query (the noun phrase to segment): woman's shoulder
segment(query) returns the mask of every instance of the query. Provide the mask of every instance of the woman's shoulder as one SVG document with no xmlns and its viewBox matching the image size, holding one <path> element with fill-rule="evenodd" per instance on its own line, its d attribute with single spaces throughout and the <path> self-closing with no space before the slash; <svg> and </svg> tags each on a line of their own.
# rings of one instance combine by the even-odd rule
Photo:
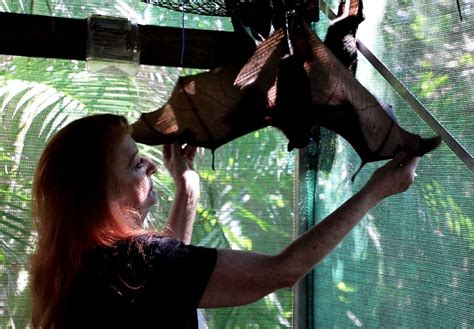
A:
<svg viewBox="0 0 474 329">
<path fill-rule="evenodd" d="M 153 261 L 157 261 L 186 258 L 198 254 L 215 251 L 213 249 L 186 244 L 173 238 L 165 236 L 161 236 L 155 233 L 151 233 L 149 234 L 143 234 L 125 240 L 120 243 L 120 247 L 118 249 L 126 250 L 127 253 L 134 253 L 142 255 L 148 260 Z"/>
<path fill-rule="evenodd" d="M 90 250 L 85 254 L 83 259 L 89 267 L 95 263 L 99 263 L 103 265 L 109 263 L 122 263 L 124 259 L 131 260 L 135 262 L 145 262 L 152 261 L 158 257 L 163 257 L 176 256 L 183 253 L 187 253 L 194 246 L 188 246 L 181 242 L 172 238 L 154 233 L 145 233 L 120 239 L 110 246 L 99 246 Z"/>
<path fill-rule="evenodd" d="M 172 238 L 160 235 L 156 233 L 146 233 L 137 235 L 119 240 L 111 246 L 95 248 L 86 254 L 83 260 L 84 269 L 95 271 L 95 272 L 104 270 L 108 271 L 113 270 L 127 271 L 130 269 L 141 269 L 148 272 L 167 265 L 173 267 L 179 264 L 190 264 L 202 262 L 211 264 L 215 263 L 217 253 L 215 249 L 202 247 L 191 245 L 187 245 L 182 242 Z"/>
<path fill-rule="evenodd" d="M 123 252 L 128 253 L 136 253 L 143 254 L 148 256 L 157 255 L 165 255 L 177 250 L 184 249 L 188 247 L 182 242 L 172 238 L 165 236 L 160 235 L 156 233 L 146 233 L 124 239 L 116 244 L 116 249 Z"/>
</svg>

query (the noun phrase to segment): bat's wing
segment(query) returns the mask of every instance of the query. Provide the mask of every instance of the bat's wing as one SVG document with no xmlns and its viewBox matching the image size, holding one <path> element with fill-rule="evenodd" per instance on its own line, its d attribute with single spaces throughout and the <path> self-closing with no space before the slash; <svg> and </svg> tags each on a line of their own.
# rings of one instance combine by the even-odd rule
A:
<svg viewBox="0 0 474 329">
<path fill-rule="evenodd" d="M 243 89 L 248 88 L 255 88 L 267 90 L 274 87 L 281 60 L 288 52 L 286 44 L 287 43 L 286 34 L 283 29 L 274 32 L 271 36 L 259 45 L 254 53 L 247 63 L 242 68 L 235 81 L 236 86 L 238 86 Z"/>
<path fill-rule="evenodd" d="M 304 147 L 308 142 L 309 132 L 314 125 L 319 125 L 330 129 L 342 136 L 350 143 L 361 158 L 363 163 L 393 158 L 402 148 L 413 155 L 420 156 L 428 152 L 440 144 L 440 138 L 424 139 L 401 128 L 395 121 L 391 107 L 380 102 L 354 78 L 352 72 L 341 63 L 307 25 L 304 25 L 305 37 L 300 42 L 308 43 L 313 52 L 313 58 L 309 61 L 302 61 L 297 57 L 285 59 L 282 64 L 278 80 L 278 89 L 275 125 L 284 131 L 290 141 L 289 147 Z M 299 126 L 290 120 L 283 120 L 291 115 L 298 118 Z"/>
<path fill-rule="evenodd" d="M 285 39 L 284 31 L 273 34 L 258 47 L 255 53 L 244 67 L 228 66 L 212 70 L 208 72 L 192 76 L 180 77 L 171 96 L 166 104 L 156 111 L 143 114 L 137 122 L 132 125 L 132 137 L 138 142 L 151 145 L 170 143 L 175 141 L 208 148 L 213 150 L 230 141 L 248 133 L 267 126 L 265 119 L 267 108 L 272 106 L 272 101 L 275 97 L 274 87 Z"/>
<path fill-rule="evenodd" d="M 309 27 L 305 26 L 307 37 L 314 54 L 314 60 L 309 64 L 307 69 L 310 79 L 312 103 L 315 111 L 322 105 L 324 109 L 328 105 L 347 114 L 348 119 L 347 128 L 342 129 L 332 128 L 343 136 L 359 136 L 354 141 L 348 140 L 360 156 L 363 163 L 392 158 L 402 149 L 415 156 L 421 156 L 438 146 L 442 140 L 438 137 L 424 139 L 401 128 L 397 123 L 391 107 L 378 101 L 373 95 L 354 78 L 350 70 L 344 67 L 314 33 Z M 334 124 L 329 124 L 329 129 Z M 328 115 L 322 117 L 332 117 Z"/>
</svg>

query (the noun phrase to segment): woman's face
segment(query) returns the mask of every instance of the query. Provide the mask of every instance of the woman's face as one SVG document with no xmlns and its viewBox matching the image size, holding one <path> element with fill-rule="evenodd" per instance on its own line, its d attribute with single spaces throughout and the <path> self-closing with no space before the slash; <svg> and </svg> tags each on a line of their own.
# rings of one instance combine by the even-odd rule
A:
<svg viewBox="0 0 474 329">
<path fill-rule="evenodd" d="M 118 206 L 124 215 L 136 216 L 137 212 L 140 216 L 142 222 L 147 215 L 149 208 L 157 202 L 156 193 L 153 189 L 153 185 L 151 177 L 157 170 L 156 165 L 148 159 L 140 155 L 136 144 L 128 134 L 119 146 L 118 151 L 111 166 L 112 171 L 114 174 L 114 178 L 109 189 L 112 200 Z"/>
</svg>

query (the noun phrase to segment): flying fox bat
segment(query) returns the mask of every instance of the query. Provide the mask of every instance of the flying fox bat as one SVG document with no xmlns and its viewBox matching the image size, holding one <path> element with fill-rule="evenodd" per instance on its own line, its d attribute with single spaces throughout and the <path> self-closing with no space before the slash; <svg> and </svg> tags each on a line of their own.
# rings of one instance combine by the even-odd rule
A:
<svg viewBox="0 0 474 329">
<path fill-rule="evenodd" d="M 311 128 L 317 125 L 327 127 L 343 137 L 351 144 L 364 163 L 392 158 L 403 148 L 412 155 L 420 156 L 430 151 L 440 143 L 439 137 L 425 139 L 406 131 L 397 124 L 389 106 L 380 102 L 354 78 L 353 72 L 341 62 L 301 19 L 289 35 L 285 29 L 277 30 L 258 46 L 254 54 L 243 67 L 226 66 L 193 76 L 180 77 L 167 103 L 156 111 L 143 114 L 137 122 L 132 125 L 132 137 L 138 142 L 155 145 L 178 141 L 214 150 L 225 143 L 251 132 L 270 125 L 281 129 L 289 140 L 288 149 L 305 147 L 311 140 Z M 288 37 L 294 47 L 291 52 L 288 46 Z"/>
</svg>

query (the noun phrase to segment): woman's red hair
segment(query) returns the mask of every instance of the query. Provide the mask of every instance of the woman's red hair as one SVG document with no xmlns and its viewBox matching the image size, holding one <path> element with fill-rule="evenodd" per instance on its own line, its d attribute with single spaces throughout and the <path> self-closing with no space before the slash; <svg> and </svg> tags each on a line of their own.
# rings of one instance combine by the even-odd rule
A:
<svg viewBox="0 0 474 329">
<path fill-rule="evenodd" d="M 87 117 L 74 121 L 59 131 L 48 143 L 39 160 L 33 183 L 33 217 L 38 233 L 38 242 L 36 251 L 32 258 L 31 281 L 33 296 L 32 327 L 52 328 L 62 328 L 62 307 L 70 285 L 81 265 L 81 257 L 84 252 L 96 246 L 113 244 L 117 240 L 137 233 L 139 228 L 130 223 L 115 218 L 107 202 L 107 188 L 114 176 L 110 171 L 110 166 L 121 143 L 129 132 L 129 127 L 125 117 L 109 114 L 101 114 Z"/>
</svg>

